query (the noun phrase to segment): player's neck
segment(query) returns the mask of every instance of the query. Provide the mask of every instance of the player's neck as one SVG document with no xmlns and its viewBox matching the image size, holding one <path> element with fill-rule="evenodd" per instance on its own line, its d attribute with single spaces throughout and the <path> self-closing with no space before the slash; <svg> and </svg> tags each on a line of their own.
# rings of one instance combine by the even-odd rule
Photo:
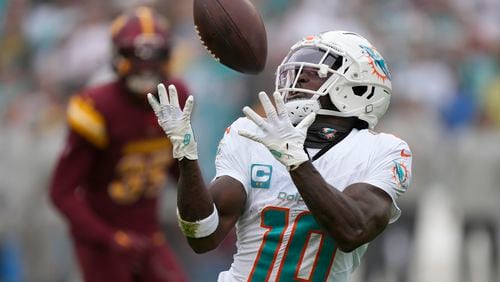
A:
<svg viewBox="0 0 500 282">
<path fill-rule="evenodd" d="M 357 127 L 358 123 L 359 125 L 359 120 L 355 117 L 342 117 L 323 115 L 317 115 L 313 125 L 317 124 L 326 125 L 331 126 L 329 127 L 343 129 L 347 131 L 349 131 L 353 128 Z"/>
<path fill-rule="evenodd" d="M 324 149 L 326 150 L 320 154 L 326 153 L 324 152 L 342 140 L 350 133 L 357 123 L 357 118 L 341 118 L 332 116 L 328 116 L 318 115 L 314 123 L 308 128 L 307 135 L 305 142 L 305 147 L 310 148 Z"/>
</svg>

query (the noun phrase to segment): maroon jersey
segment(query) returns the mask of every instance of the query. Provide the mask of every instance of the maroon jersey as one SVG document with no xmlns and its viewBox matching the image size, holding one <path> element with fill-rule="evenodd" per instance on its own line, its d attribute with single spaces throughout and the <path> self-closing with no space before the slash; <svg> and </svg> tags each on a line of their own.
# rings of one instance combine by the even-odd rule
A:
<svg viewBox="0 0 500 282">
<path fill-rule="evenodd" d="M 176 165 L 172 155 L 171 144 L 157 123 L 157 118 L 147 103 L 138 102 L 127 94 L 123 85 L 119 82 L 115 82 L 87 90 L 71 99 L 68 109 L 69 134 L 65 149 L 62 153 L 54 174 L 51 187 L 51 196 L 55 205 L 68 218 L 73 236 L 79 239 L 100 244 L 108 244 L 117 230 L 128 230 L 152 237 L 159 229 L 157 210 L 159 192 L 166 182 L 168 169 Z M 169 81 L 166 85 L 174 83 L 177 88 L 182 107 L 187 97 L 186 87 L 180 81 Z"/>
</svg>

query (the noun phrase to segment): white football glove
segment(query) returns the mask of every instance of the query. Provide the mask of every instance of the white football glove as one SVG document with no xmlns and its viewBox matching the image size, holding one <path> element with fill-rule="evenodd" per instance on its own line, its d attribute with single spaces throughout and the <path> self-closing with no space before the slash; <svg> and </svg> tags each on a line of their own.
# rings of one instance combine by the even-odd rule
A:
<svg viewBox="0 0 500 282">
<path fill-rule="evenodd" d="M 158 84 L 159 103 L 151 93 L 148 93 L 148 100 L 155 113 L 158 118 L 158 122 L 169 138 L 173 146 L 173 158 L 181 160 L 185 157 L 190 160 L 198 160 L 197 148 L 197 144 L 194 137 L 190 121 L 194 100 L 193 96 L 189 96 L 185 104 L 184 110 L 182 111 L 179 104 L 177 91 L 174 85 L 169 85 L 167 98 L 167 90 L 163 84 Z"/>
<path fill-rule="evenodd" d="M 259 136 L 256 134 L 241 129 L 238 133 L 242 136 L 265 145 L 271 152 L 276 159 L 286 166 L 289 171 L 293 170 L 303 163 L 309 160 L 308 156 L 304 150 L 304 144 L 308 127 L 314 122 L 316 113 L 312 113 L 307 116 L 295 127 L 293 125 L 287 113 L 283 98 L 277 91 L 273 94 L 276 106 L 276 110 L 265 92 L 259 92 L 259 98 L 268 118 L 264 119 L 248 107 L 244 107 L 243 111 L 247 117 L 251 120 L 263 131 L 263 135 Z"/>
</svg>

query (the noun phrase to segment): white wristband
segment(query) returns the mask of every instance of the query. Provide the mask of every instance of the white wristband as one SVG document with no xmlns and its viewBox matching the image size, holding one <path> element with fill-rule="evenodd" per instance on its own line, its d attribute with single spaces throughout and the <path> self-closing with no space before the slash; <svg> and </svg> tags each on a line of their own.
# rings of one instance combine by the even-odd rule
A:
<svg viewBox="0 0 500 282">
<path fill-rule="evenodd" d="M 219 220 L 217 208 L 214 203 L 214 209 L 211 215 L 203 219 L 193 222 L 183 220 L 180 215 L 177 208 L 177 215 L 179 226 L 186 237 L 193 238 L 201 238 L 206 237 L 214 233 L 218 226 Z"/>
</svg>

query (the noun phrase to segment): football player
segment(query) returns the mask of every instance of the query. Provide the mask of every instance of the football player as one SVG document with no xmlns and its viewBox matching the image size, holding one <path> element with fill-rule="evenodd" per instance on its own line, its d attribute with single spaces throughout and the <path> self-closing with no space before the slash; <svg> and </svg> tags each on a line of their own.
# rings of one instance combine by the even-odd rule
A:
<svg viewBox="0 0 500 282">
<path fill-rule="evenodd" d="M 391 95 L 391 77 L 386 62 L 377 50 L 366 39 L 355 33 L 343 31 L 331 31 L 305 38 L 294 45 L 277 70 L 274 105 L 265 93 L 258 94 L 267 117 L 261 117 L 248 107 L 243 108 L 246 118 L 240 118 L 229 127 L 219 146 L 216 162 L 216 177 L 206 190 L 198 165 L 197 149 L 190 122 L 193 98 L 189 97 L 183 112 L 179 107 L 175 86 L 169 86 L 168 93 L 163 85 L 159 85 L 159 102 L 150 94 L 149 99 L 162 127 L 173 144 L 173 156 L 180 160 L 180 171 L 178 205 L 178 221 L 193 250 L 198 253 L 207 252 L 217 247 L 232 228 L 236 225 L 237 251 L 229 271 L 221 272 L 217 281 L 348 281 L 368 246 L 389 224 L 397 220 L 400 214 L 396 201 L 408 188 L 410 182 L 412 155 L 408 145 L 402 140 L 390 134 L 378 133 L 373 130 L 388 108 Z"/>
<path fill-rule="evenodd" d="M 176 85 L 180 104 L 184 105 L 187 91 L 184 83 L 169 76 L 167 65 L 171 56 L 172 40 L 167 20 L 148 7 L 140 7 L 118 17 L 114 22 L 111 29 L 113 48 L 113 66 L 117 75 L 116 81 L 84 90 L 70 100 L 67 113 L 69 132 L 66 144 L 53 175 L 50 194 L 53 203 L 68 221 L 78 261 L 85 281 L 91 282 L 128 281 L 186 281 L 185 275 L 163 237 L 158 217 L 158 197 L 168 177 L 178 177 L 176 161 L 172 158 L 171 143 L 165 138 L 154 114 L 150 110 L 145 93 L 153 91 L 160 82 Z"/>
</svg>

